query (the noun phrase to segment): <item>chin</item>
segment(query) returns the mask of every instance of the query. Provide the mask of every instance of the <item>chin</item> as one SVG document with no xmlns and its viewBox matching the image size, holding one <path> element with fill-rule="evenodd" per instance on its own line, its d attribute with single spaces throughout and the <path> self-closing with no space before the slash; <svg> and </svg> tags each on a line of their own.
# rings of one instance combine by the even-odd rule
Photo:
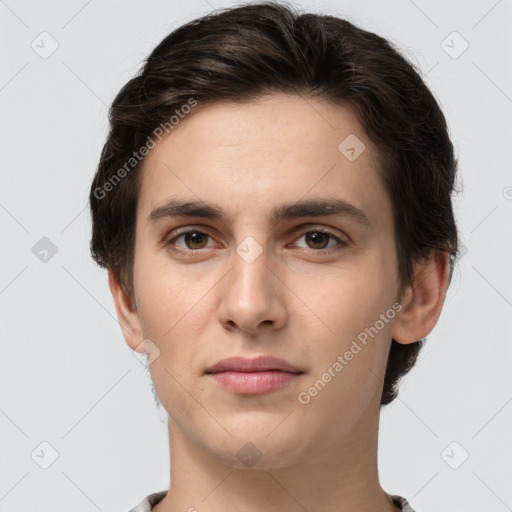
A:
<svg viewBox="0 0 512 512">
<path fill-rule="evenodd" d="M 226 438 L 226 443 L 221 447 L 210 446 L 209 449 L 228 466 L 238 469 L 249 470 L 270 470 L 283 468 L 293 465 L 303 458 L 306 448 L 304 438 L 298 429 L 293 432 L 284 428 L 278 435 L 274 424 L 272 428 L 264 429 L 257 425 L 242 431 L 238 435 L 233 433 L 233 437 Z"/>
</svg>

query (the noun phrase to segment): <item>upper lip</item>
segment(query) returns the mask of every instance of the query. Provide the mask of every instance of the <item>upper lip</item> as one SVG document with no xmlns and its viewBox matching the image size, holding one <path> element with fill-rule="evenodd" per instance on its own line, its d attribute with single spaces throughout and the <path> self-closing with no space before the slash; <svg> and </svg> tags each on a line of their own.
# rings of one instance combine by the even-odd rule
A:
<svg viewBox="0 0 512 512">
<path fill-rule="evenodd" d="M 281 359 L 269 356 L 260 356 L 255 358 L 232 357 L 221 360 L 212 366 L 206 369 L 205 373 L 217 373 L 225 371 L 246 372 L 254 372 L 276 370 L 293 373 L 303 373 L 303 372 L 291 364 Z"/>
</svg>

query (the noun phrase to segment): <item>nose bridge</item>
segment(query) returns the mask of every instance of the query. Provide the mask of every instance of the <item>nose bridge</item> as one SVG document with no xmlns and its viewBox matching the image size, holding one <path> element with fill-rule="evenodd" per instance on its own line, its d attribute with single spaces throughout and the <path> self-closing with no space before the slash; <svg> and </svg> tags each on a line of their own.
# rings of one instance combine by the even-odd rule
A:
<svg viewBox="0 0 512 512">
<path fill-rule="evenodd" d="M 277 285 L 279 281 L 272 269 L 272 256 L 254 237 L 247 237 L 238 244 L 232 256 L 232 269 L 229 273 L 225 282 L 221 302 L 220 313 L 222 321 L 231 324 L 235 324 L 243 330 L 252 331 L 264 322 L 266 325 L 270 321 L 275 325 L 281 325 L 285 315 L 285 306 Z"/>
<path fill-rule="evenodd" d="M 272 286 L 271 282 L 275 277 L 269 268 L 270 260 L 269 251 L 262 246 L 254 237 L 248 236 L 239 243 L 233 256 L 233 269 L 230 286 L 236 287 L 239 300 L 249 300 L 254 301 L 268 295 Z"/>
</svg>

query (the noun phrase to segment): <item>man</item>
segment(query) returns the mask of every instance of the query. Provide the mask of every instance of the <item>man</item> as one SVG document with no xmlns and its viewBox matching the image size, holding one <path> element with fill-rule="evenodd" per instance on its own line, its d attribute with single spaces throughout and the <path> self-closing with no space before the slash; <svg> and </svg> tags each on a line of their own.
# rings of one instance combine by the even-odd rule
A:
<svg viewBox="0 0 512 512">
<path fill-rule="evenodd" d="M 278 511 L 413 511 L 406 499 L 381 489 L 377 468 L 377 444 L 380 408 L 397 397 L 399 379 L 413 366 L 422 343 L 440 316 L 457 253 L 457 232 L 450 200 L 457 168 L 443 113 L 413 67 L 383 39 L 338 18 L 295 13 L 291 8 L 273 3 L 260 3 L 221 11 L 178 28 L 155 48 L 141 72 L 118 93 L 111 110 L 111 128 L 90 193 L 93 225 L 91 248 L 94 259 L 109 271 L 109 282 L 125 341 L 136 352 L 146 352 L 157 396 L 168 414 L 171 470 L 169 490 L 148 495 L 133 511 L 269 512 Z"/>
</svg>

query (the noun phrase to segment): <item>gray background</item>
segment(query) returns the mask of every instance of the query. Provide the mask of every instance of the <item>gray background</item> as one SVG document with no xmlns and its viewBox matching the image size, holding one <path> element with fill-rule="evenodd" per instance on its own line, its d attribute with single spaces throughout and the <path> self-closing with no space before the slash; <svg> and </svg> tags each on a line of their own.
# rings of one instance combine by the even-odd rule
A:
<svg viewBox="0 0 512 512">
<path fill-rule="evenodd" d="M 161 1 L 0 1 L 2 63 L 0 67 L 1 149 L 0 227 L 2 263 L 0 270 L 0 511 L 126 511 L 149 493 L 168 487 L 168 444 L 166 428 L 160 420 L 143 366 L 125 343 L 118 324 L 105 272 L 94 265 L 89 255 L 90 217 L 86 206 L 90 184 L 106 134 L 108 105 L 157 43 L 174 28 L 214 9 L 236 4 L 219 0 Z M 375 2 L 338 0 L 295 4 L 310 10 L 340 15 L 397 43 L 408 57 L 422 69 L 447 118 L 457 156 L 463 193 L 455 198 L 456 218 L 466 252 L 459 262 L 439 322 L 430 335 L 417 364 L 402 385 L 399 398 L 382 412 L 379 449 L 381 482 L 386 491 L 404 495 L 418 512 L 500 512 L 512 509 L 511 460 L 512 395 L 510 322 L 512 310 L 511 240 L 512 178 L 510 159 L 512 96 L 512 4 L 510 0 L 455 1 L 400 0 Z M 40 466 L 52 463 L 53 449 L 59 456 L 46 470 Z"/>
</svg>

